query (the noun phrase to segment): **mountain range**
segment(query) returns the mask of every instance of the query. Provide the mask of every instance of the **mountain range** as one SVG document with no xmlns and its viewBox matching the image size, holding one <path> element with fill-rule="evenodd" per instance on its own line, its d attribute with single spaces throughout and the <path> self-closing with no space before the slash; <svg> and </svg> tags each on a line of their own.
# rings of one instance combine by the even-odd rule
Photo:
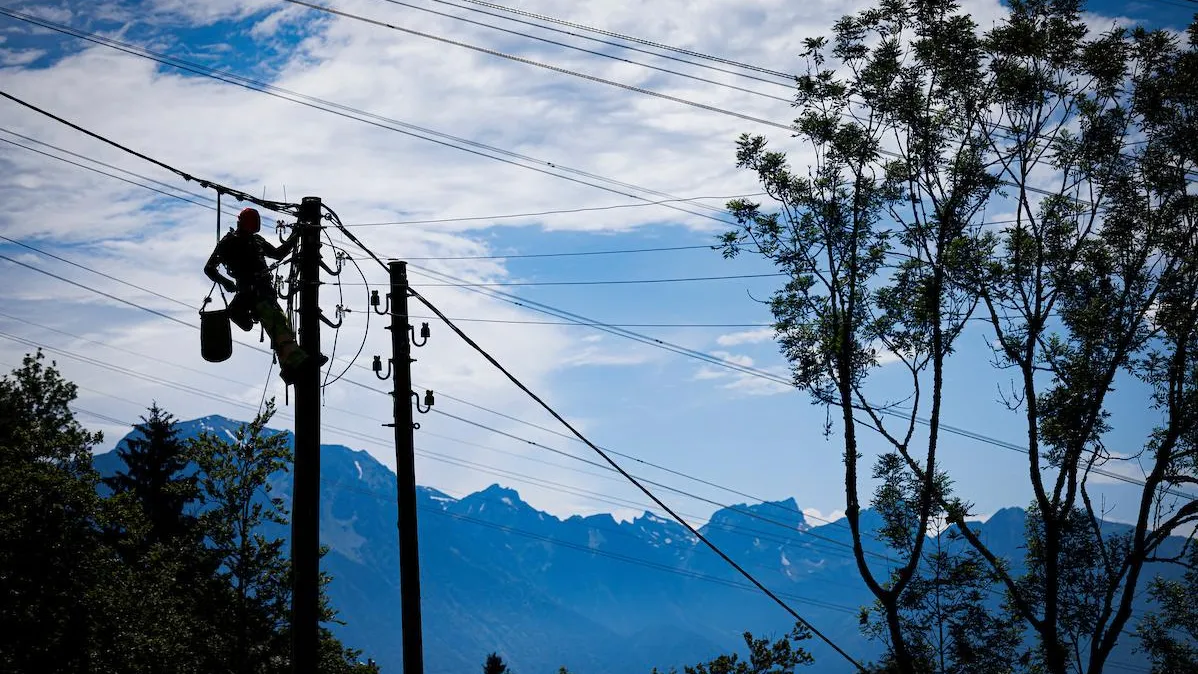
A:
<svg viewBox="0 0 1198 674">
<path fill-rule="evenodd" d="M 647 673 L 700 662 L 743 647 L 742 632 L 781 637 L 795 621 L 677 523 L 648 513 L 621 523 L 608 514 L 559 518 L 532 508 L 513 490 L 497 484 L 457 500 L 431 487 L 418 487 L 419 541 L 426 673 L 477 672 L 489 652 L 499 652 L 515 674 L 553 673 L 563 666 L 578 674 Z M 338 445 L 321 445 L 321 542 L 331 548 L 321 567 L 333 576 L 329 596 L 345 624 L 333 627 L 343 642 L 377 661 L 386 673 L 402 672 L 395 474 L 364 451 Z M 850 549 L 851 537 L 844 521 L 811 525 L 794 499 L 730 506 L 716 511 L 700 531 L 837 644 L 860 659 L 876 658 L 880 648 L 859 634 L 858 612 L 873 599 L 859 578 Z M 1019 565 L 1023 555 L 1025 512 L 1008 507 L 977 526 L 995 553 Z M 178 423 L 181 437 L 194 437 L 203 431 L 231 435 L 241 422 L 213 416 Z M 817 659 L 813 672 L 850 672 L 853 668 L 818 639 L 803 644 Z M 115 450 L 95 456 L 95 466 L 104 475 L 118 470 L 122 464 Z M 885 571 L 887 548 L 867 536 L 871 565 Z M 274 492 L 290 506 L 291 475 L 273 476 Z M 1117 660 L 1139 668 L 1146 664 L 1127 644 Z M 872 533 L 881 519 L 868 510 L 862 513 L 863 528 Z M 270 534 L 288 537 L 285 527 Z"/>
</svg>

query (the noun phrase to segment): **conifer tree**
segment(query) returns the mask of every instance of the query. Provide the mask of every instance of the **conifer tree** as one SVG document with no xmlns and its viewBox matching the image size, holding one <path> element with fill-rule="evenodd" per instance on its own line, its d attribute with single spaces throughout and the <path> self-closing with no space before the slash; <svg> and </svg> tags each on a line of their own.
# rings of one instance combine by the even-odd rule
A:
<svg viewBox="0 0 1198 674">
<path fill-rule="evenodd" d="M 504 674 L 508 671 L 508 667 L 501 657 L 497 653 L 493 652 L 487 655 L 483 668 L 483 674 Z"/>
<path fill-rule="evenodd" d="M 196 530 L 196 516 L 188 511 L 199 499 L 196 475 L 186 475 L 189 462 L 185 445 L 178 437 L 178 430 L 173 416 L 154 403 L 149 409 L 149 417 L 141 416 L 142 422 L 134 427 L 134 435 L 116 450 L 124 465 L 124 469 L 103 480 L 116 496 L 127 494 L 140 507 L 148 523 L 144 544 L 148 545 L 175 538 L 193 536 Z"/>
</svg>

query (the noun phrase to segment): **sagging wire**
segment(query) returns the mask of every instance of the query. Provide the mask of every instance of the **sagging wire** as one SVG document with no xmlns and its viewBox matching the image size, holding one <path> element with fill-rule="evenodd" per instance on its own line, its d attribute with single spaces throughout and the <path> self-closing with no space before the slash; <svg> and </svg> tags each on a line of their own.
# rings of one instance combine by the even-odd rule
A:
<svg viewBox="0 0 1198 674">
<path fill-rule="evenodd" d="M 464 332 L 433 304 L 417 291 L 409 288 L 409 294 L 431 311 L 461 339 L 479 354 L 518 388 L 598 455 L 610 466 L 686 529 L 708 548 L 755 586 L 813 634 L 862 672 L 867 671 L 864 667 L 830 638 L 805 619 L 792 607 L 726 553 L 697 528 L 682 517 L 634 476 L 625 469 L 604 450 L 592 442 L 572 425 L 558 412 L 517 378 L 493 356 Z"/>
<path fill-rule="evenodd" d="M 329 380 L 326 372 L 326 381 L 321 387 L 326 387 L 342 379 L 356 363 L 363 351 L 369 334 L 371 311 L 364 311 L 366 318 L 366 322 L 360 344 L 354 356 L 345 367 L 342 371 L 330 380 Z M 366 280 L 366 275 L 357 262 L 355 258 L 342 248 L 337 247 L 344 260 L 348 260 L 358 272 L 362 279 L 366 287 L 366 297 L 369 298 L 370 294 L 370 287 Z M 340 310 L 348 313 L 351 309 L 343 308 Z"/>
<path fill-rule="evenodd" d="M 340 277 L 347 253 L 335 244 L 326 227 L 321 229 L 330 248 L 334 251 L 336 258 L 336 272 L 331 274 L 336 278 L 336 282 L 339 298 L 336 308 L 337 325 L 334 329 L 334 341 L 329 357 L 330 361 L 335 360 L 339 341 L 340 330 L 346 313 L 351 311 L 344 306 L 344 292 Z M 325 378 L 321 386 L 322 404 L 324 401 L 324 391 L 330 383 L 331 368 L 325 371 Z"/>
<path fill-rule="evenodd" d="M 861 672 L 867 671 L 862 665 L 826 635 L 805 619 L 793 608 L 734 560 L 696 528 L 680 516 L 603 450 L 584 436 L 559 413 L 518 379 L 491 355 L 451 321 L 446 315 L 414 289 L 409 288 L 408 293 L 430 310 L 456 334 L 524 393 L 544 409 L 576 437 L 594 451 L 614 469 L 702 542 L 713 552 L 803 625 Z M 329 213 L 325 217 L 335 224 L 346 236 L 383 267 L 388 268 L 381 258 L 346 229 L 332 209 L 325 206 Z"/>
<path fill-rule="evenodd" d="M 232 196 L 240 201 L 246 201 L 275 212 L 298 215 L 299 204 L 271 201 L 257 198 L 250 194 L 209 180 L 199 178 L 166 163 L 130 148 L 109 138 L 85 128 L 4 91 L 0 91 L 0 96 L 93 138 L 173 173 L 190 182 L 195 182 L 202 187 L 216 190 Z"/>
<path fill-rule="evenodd" d="M 380 257 L 364 244 L 350 231 L 345 226 L 332 208 L 322 203 L 322 207 L 329 212 L 323 217 L 335 225 L 339 231 L 343 233 L 347 238 L 372 258 L 385 270 L 389 271 L 389 267 Z"/>
</svg>

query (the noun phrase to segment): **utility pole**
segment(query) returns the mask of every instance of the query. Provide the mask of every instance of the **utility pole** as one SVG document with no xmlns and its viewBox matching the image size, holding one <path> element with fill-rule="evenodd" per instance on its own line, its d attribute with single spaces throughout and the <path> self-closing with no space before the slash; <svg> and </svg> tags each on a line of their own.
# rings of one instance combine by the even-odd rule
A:
<svg viewBox="0 0 1198 674">
<path fill-rule="evenodd" d="M 294 382 L 296 400 L 295 409 L 294 474 L 291 554 L 293 578 L 292 611 L 292 670 L 294 674 L 316 674 L 318 670 L 319 616 L 319 490 L 320 460 L 320 373 L 317 367 L 305 367 L 297 375 Z M 317 197 L 304 197 L 301 203 L 297 224 L 300 236 L 299 255 L 299 346 L 313 359 L 320 354 L 320 315 L 319 298 L 321 255 L 321 200 Z"/>
<path fill-rule="evenodd" d="M 416 336 L 408 320 L 408 282 L 405 262 L 392 260 L 389 264 L 390 284 L 389 305 L 392 352 L 391 370 L 393 379 L 394 433 L 396 449 L 396 464 L 403 660 L 403 674 L 424 674 L 423 654 L 416 488 L 414 461 L 414 442 L 413 397 L 411 378 L 411 348 Z M 433 403 L 432 391 L 427 391 L 422 407 L 418 396 L 416 400 L 417 410 L 425 414 Z M 425 322 L 416 346 L 423 346 L 429 335 L 428 326 Z M 373 367 L 377 377 L 383 378 L 380 358 L 375 355 Z M 371 297 L 377 311 L 377 294 Z"/>
</svg>

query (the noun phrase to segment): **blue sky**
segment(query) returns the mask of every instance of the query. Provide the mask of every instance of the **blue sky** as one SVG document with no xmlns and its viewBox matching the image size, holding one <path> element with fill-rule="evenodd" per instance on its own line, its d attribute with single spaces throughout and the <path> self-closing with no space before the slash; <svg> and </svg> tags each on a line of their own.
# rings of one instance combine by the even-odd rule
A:
<svg viewBox="0 0 1198 674">
<path fill-rule="evenodd" d="M 757 193 L 753 177 L 734 168 L 733 143 L 739 132 L 765 133 L 802 165 L 806 149 L 781 131 L 277 2 L 144 0 L 124 3 L 17 3 L 17 10 L 385 116 L 626 182 L 719 207 L 728 196 Z M 188 171 L 273 198 L 319 195 L 348 223 L 459 218 L 629 204 L 633 200 L 254 93 L 0 17 L 0 75 L 5 90 Z M 589 329 L 573 326 L 464 322 L 462 326 L 602 445 L 771 500 L 788 497 L 826 517 L 844 504 L 840 436 L 823 437 L 824 414 L 804 394 Z M 2 254 L 190 322 L 208 285 L 200 269 L 214 241 L 215 214 L 5 143 L 0 149 L 1 234 L 184 302 L 182 306 L 0 240 Z M 0 332 L 49 346 L 68 377 L 82 385 L 79 408 L 131 422 L 155 399 L 181 419 L 216 413 L 246 419 L 266 387 L 282 400 L 282 391 L 251 333 L 226 364 L 203 363 L 195 331 L 1 260 L 7 291 L 0 303 Z M 770 322 L 763 300 L 779 285 L 776 277 L 688 283 L 510 287 L 511 293 L 606 322 L 668 324 L 716 323 L 747 327 L 635 327 L 644 334 L 782 375 L 786 369 L 771 338 L 753 326 Z M 658 205 L 568 214 L 354 229 L 380 255 L 410 258 L 593 251 L 711 244 L 722 225 Z M 531 0 L 520 8 L 782 70 L 797 70 L 799 44 L 863 4 L 735 0 L 567 3 Z M 335 6 L 393 23 L 773 120 L 791 119 L 786 104 L 514 37 L 374 0 L 356 0 Z M 715 250 L 693 249 L 620 255 L 413 262 L 478 282 L 624 280 L 770 273 L 772 268 L 756 258 L 725 260 Z M 642 497 L 610 480 L 530 460 L 592 469 L 445 417 L 430 415 L 416 441 L 425 450 L 642 504 Z M 436 324 L 413 374 L 417 384 L 544 426 L 553 422 Z M 967 333 L 950 370 L 946 420 L 956 426 L 1020 444 L 1019 420 L 994 402 L 1001 375 L 989 367 L 984 333 Z M 981 443 L 950 436 L 943 456 L 957 487 L 982 516 L 1030 501 L 1023 456 Z M 324 440 L 364 448 L 392 466 L 387 396 L 339 381 L 327 390 Z M 643 508 L 548 488 L 421 457 L 418 481 L 459 495 L 501 480 L 536 505 L 560 515 L 610 511 L 626 517 Z M 181 187 L 179 179 L 6 102 L 0 105 L 0 127 Z M 453 288 L 426 286 L 422 290 L 450 315 L 504 322 L 554 319 Z M 1187 7 L 1160 1 L 1090 4 L 1095 27 L 1130 21 L 1180 29 L 1190 16 Z M 438 408 L 581 455 L 582 446 L 442 397 Z M 350 313 L 336 355 L 350 357 L 364 333 L 365 293 L 360 285 L 344 286 Z M 1151 419 L 1131 393 L 1118 403 L 1115 438 L 1134 443 Z M 639 466 L 645 475 L 729 504 L 744 499 Z M 375 318 L 360 365 L 387 351 L 387 334 Z M 1101 488 L 1118 515 L 1137 491 L 1115 483 Z M 29 345 L 0 339 L 0 364 L 11 370 Z M 982 26 L 1002 16 L 999 3 L 965 3 Z M 715 506 L 671 495 L 679 510 L 703 521 Z M 703 76 L 786 96 L 787 90 L 696 70 Z M 82 419 L 114 440 L 125 431 L 110 421 L 86 415 Z M 126 369 L 195 388 L 185 392 L 127 374 Z M 354 369 L 349 377 L 381 390 L 368 371 Z M 363 262 L 371 284 L 385 283 L 382 271 Z M 328 285 L 322 305 L 331 313 L 337 294 Z M 418 6 L 465 15 L 463 11 L 418 0 Z M 894 374 L 884 368 L 877 376 L 883 394 Z"/>
</svg>

